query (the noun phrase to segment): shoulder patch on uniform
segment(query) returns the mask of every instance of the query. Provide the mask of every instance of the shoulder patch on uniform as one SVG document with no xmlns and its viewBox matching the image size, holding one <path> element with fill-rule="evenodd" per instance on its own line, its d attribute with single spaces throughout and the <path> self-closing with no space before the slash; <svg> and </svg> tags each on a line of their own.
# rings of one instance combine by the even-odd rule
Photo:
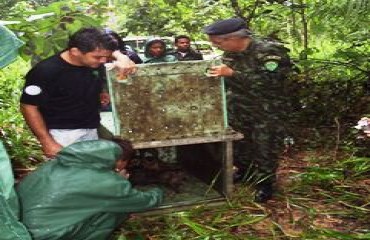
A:
<svg viewBox="0 0 370 240">
<path fill-rule="evenodd" d="M 271 61 L 267 61 L 264 63 L 264 67 L 269 71 L 273 71 L 276 70 L 279 64 L 278 63 L 278 62 L 270 60 Z"/>
<path fill-rule="evenodd" d="M 30 85 L 26 87 L 24 91 L 26 94 L 31 95 L 33 96 L 38 95 L 42 92 L 42 89 L 38 86 L 34 85 Z"/>
</svg>

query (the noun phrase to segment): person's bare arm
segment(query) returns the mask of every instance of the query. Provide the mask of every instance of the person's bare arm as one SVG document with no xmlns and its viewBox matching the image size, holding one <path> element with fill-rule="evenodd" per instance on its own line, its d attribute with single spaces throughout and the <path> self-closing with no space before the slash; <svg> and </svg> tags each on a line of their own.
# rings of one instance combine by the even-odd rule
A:
<svg viewBox="0 0 370 240">
<path fill-rule="evenodd" d="M 23 116 L 27 124 L 36 137 L 42 145 L 42 149 L 44 153 L 47 157 L 53 157 L 61 150 L 62 146 L 55 141 L 49 133 L 42 116 L 37 106 L 25 104 L 21 104 L 20 109 Z"/>
<path fill-rule="evenodd" d="M 119 73 L 123 75 L 128 75 L 133 74 L 135 73 L 137 69 L 136 65 L 133 61 L 129 59 L 129 57 L 121 53 L 121 52 L 117 50 L 112 53 L 113 58 L 117 61 L 114 61 L 114 65 L 117 69 L 118 68 Z"/>
<path fill-rule="evenodd" d="M 210 68 L 210 73 L 209 75 L 214 77 L 221 76 L 229 77 L 233 75 L 235 71 L 228 66 L 224 64 L 222 64 L 218 66 L 214 66 Z"/>
</svg>

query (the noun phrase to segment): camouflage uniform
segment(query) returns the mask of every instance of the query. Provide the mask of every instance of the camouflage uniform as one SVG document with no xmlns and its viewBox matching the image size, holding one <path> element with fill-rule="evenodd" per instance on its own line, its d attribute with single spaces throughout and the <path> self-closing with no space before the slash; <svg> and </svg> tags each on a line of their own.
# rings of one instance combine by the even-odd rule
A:
<svg viewBox="0 0 370 240">
<path fill-rule="evenodd" d="M 229 118 L 229 123 L 233 129 L 244 134 L 244 139 L 235 142 L 234 149 L 234 155 L 235 163 L 239 168 L 256 170 L 259 178 L 264 178 L 268 182 L 273 183 L 275 180 L 275 173 L 278 166 L 278 157 L 282 149 L 285 132 L 284 126 L 287 119 L 287 104 L 284 83 L 291 66 L 288 54 L 288 50 L 278 43 L 274 42 L 253 39 L 247 49 L 242 52 L 236 53 L 224 52 L 223 62 L 235 71 L 233 77 L 226 78 L 227 99 L 227 103 Z"/>
</svg>

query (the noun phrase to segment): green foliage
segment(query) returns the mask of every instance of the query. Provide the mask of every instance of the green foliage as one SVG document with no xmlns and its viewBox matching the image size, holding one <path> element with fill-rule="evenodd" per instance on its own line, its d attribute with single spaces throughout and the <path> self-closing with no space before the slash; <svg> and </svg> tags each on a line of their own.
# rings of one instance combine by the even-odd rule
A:
<svg viewBox="0 0 370 240">
<path fill-rule="evenodd" d="M 300 95 L 295 98 L 300 99 L 300 104 L 296 104 L 297 112 L 295 116 L 299 119 L 295 122 L 300 122 L 302 126 L 310 127 L 329 126 L 334 124 L 335 117 L 337 118 L 342 122 L 355 121 L 363 112 L 356 112 L 357 106 L 365 93 L 364 88 L 365 75 L 355 74 L 349 69 L 342 66 L 334 66 L 330 63 L 318 64 L 308 70 L 311 80 L 299 83 L 301 87 L 294 94 Z"/>
<path fill-rule="evenodd" d="M 118 26 L 118 31 L 122 32 L 125 35 L 155 35 L 170 36 L 180 34 L 189 34 L 195 38 L 204 37 L 204 36 L 201 32 L 202 28 L 205 24 L 210 23 L 221 16 L 227 17 L 231 12 L 224 8 L 222 10 L 222 3 L 227 1 L 200 1 L 186 0 L 180 1 L 164 0 L 152 1 L 144 0 L 142 1 L 116 1 L 116 13 L 124 12 L 124 18 L 120 19 Z"/>
<path fill-rule="evenodd" d="M 9 25 L 10 29 L 17 33 L 26 44 L 21 50 L 21 55 L 25 60 L 32 58 L 32 62 L 35 63 L 52 55 L 64 49 L 70 35 L 82 27 L 95 26 L 100 26 L 105 16 L 103 1 L 94 1 L 68 1 L 56 2 L 44 7 L 38 7 L 36 10 L 29 6 L 18 13 L 19 17 L 15 19 L 8 19 L 11 20 L 20 20 L 18 24 Z"/>
<path fill-rule="evenodd" d="M 235 16 L 239 16 L 247 19 L 251 28 L 261 34 L 268 34 L 274 32 L 278 32 L 282 35 L 286 35 L 283 30 L 287 28 L 287 20 L 286 16 L 290 9 L 282 4 L 272 4 L 265 1 L 252 1 L 254 0 L 242 1 L 219 0 L 204 1 L 184 0 L 180 1 L 166 0 L 149 1 L 149 0 L 134 1 L 124 0 L 117 0 L 112 2 L 114 2 L 115 16 L 118 20 L 117 24 L 110 26 L 125 35 L 154 35 L 171 36 L 181 34 L 188 34 L 195 39 L 204 39 L 207 37 L 202 32 L 203 27 L 217 20 Z"/>
<path fill-rule="evenodd" d="M 309 17 L 312 25 L 312 33 L 316 35 L 324 33 L 324 34 L 332 37 L 332 39 L 346 39 L 349 34 L 367 29 L 369 21 L 368 19 L 368 15 L 370 8 L 369 2 L 365 0 L 359 0 L 355 1 L 347 0 L 325 0 L 321 1 L 311 1 Z"/>
<path fill-rule="evenodd" d="M 10 157 L 15 165 L 28 166 L 35 164 L 35 158 L 39 158 L 41 155 L 40 148 L 38 143 L 31 132 L 27 128 L 19 110 L 19 99 L 23 83 L 23 79 L 25 72 L 29 69 L 29 64 L 21 60 L 19 60 L 0 71 L 0 107 L 1 111 L 0 118 L 0 137 L 6 148 Z"/>
<path fill-rule="evenodd" d="M 351 177 L 351 179 L 360 179 L 370 175 L 370 157 L 351 157 L 341 162 L 341 164 L 345 170 L 346 176 Z"/>
<path fill-rule="evenodd" d="M 45 6 L 54 2 L 62 1 L 60 0 L 30 0 L 31 1 L 29 2 L 35 6 Z"/>
<path fill-rule="evenodd" d="M 2 0 L 0 3 L 0 17 L 1 15 L 3 19 L 4 18 L 10 14 L 10 11 L 9 10 L 16 4 L 17 0 Z"/>
<path fill-rule="evenodd" d="M 309 185 L 315 184 L 319 184 L 322 187 L 331 188 L 333 184 L 341 180 L 343 180 L 344 176 L 344 173 L 342 169 L 338 169 L 326 168 L 321 166 L 319 167 L 310 167 L 305 170 L 307 171 L 303 173 L 299 176 L 303 183 Z"/>
</svg>

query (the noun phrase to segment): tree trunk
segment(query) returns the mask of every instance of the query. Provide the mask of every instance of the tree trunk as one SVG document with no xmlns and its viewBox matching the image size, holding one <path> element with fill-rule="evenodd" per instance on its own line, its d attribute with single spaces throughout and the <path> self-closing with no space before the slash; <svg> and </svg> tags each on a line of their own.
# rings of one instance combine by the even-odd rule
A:
<svg viewBox="0 0 370 240">
<path fill-rule="evenodd" d="M 302 37 L 304 50 L 303 49 L 303 54 L 301 55 L 301 59 L 305 60 L 307 59 L 308 47 L 308 25 L 307 20 L 305 14 L 305 7 L 306 5 L 303 0 L 298 0 L 300 7 L 299 15 L 300 13 L 302 23 L 303 31 Z"/>
<path fill-rule="evenodd" d="M 297 44 L 296 44 L 293 42 L 292 46 L 294 51 L 297 45 L 300 46 L 302 43 L 302 39 L 300 37 L 299 33 L 297 29 L 297 26 L 296 13 L 294 8 L 291 8 L 291 27 L 289 33 L 293 41 L 297 41 Z M 294 6 L 295 3 L 294 0 L 291 0 L 291 2 Z"/>
</svg>

